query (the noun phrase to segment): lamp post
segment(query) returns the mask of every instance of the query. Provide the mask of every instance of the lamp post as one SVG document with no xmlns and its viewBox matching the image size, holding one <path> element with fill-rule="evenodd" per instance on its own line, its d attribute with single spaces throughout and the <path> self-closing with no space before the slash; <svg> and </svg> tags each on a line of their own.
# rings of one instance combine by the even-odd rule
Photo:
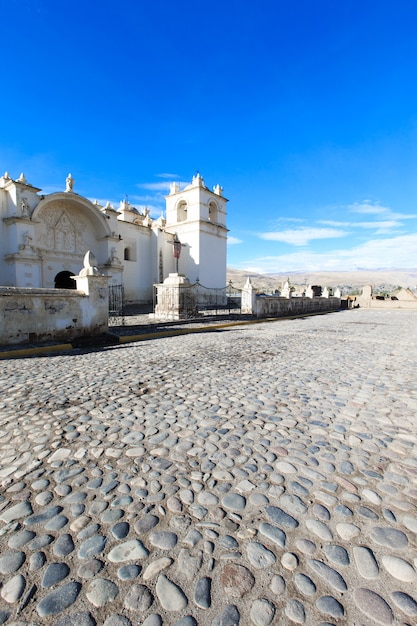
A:
<svg viewBox="0 0 417 626">
<path fill-rule="evenodd" d="M 179 239 L 177 233 L 175 233 L 173 242 L 173 255 L 175 259 L 176 263 L 176 272 L 178 275 L 179 271 L 179 260 L 181 252 L 182 247 L 183 247 L 187 244 L 182 244 Z"/>
</svg>

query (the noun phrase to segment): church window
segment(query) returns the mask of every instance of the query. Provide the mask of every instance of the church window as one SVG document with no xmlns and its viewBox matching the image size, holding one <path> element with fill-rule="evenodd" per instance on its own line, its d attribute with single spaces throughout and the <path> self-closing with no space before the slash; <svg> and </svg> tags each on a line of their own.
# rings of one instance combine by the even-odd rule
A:
<svg viewBox="0 0 417 626">
<path fill-rule="evenodd" d="M 177 208 L 177 220 L 178 222 L 182 222 L 186 220 L 187 218 L 187 203 L 183 200 L 182 200 L 178 203 Z"/>
<path fill-rule="evenodd" d="M 209 204 L 209 220 L 214 223 L 218 223 L 218 211 L 217 204 L 213 201 L 212 200 Z"/>
</svg>

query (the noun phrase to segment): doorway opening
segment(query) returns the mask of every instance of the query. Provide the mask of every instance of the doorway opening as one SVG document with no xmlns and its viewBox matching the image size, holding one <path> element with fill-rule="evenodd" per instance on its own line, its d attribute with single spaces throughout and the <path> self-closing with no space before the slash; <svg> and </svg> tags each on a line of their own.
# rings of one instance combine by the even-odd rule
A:
<svg viewBox="0 0 417 626">
<path fill-rule="evenodd" d="M 56 275 L 54 280 L 55 288 L 66 289 L 76 289 L 76 281 L 72 278 L 74 274 L 68 271 L 61 271 Z"/>
</svg>

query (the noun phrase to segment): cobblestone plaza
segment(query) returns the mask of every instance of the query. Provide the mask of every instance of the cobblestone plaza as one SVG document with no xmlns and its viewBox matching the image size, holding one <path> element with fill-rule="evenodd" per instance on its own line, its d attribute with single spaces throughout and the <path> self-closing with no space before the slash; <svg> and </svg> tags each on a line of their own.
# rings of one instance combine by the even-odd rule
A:
<svg viewBox="0 0 417 626">
<path fill-rule="evenodd" d="M 1 361 L 0 430 L 0 624 L 75 626 L 145 626 L 320 625 L 417 624 L 417 384 L 417 311 L 359 310 L 233 327 L 217 331 L 154 339 L 91 350 Z"/>
</svg>

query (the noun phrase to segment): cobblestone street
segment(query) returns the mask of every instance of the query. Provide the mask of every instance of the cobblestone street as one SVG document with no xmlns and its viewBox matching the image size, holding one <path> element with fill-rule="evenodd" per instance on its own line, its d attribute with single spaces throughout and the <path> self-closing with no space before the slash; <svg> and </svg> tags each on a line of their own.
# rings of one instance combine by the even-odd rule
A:
<svg viewBox="0 0 417 626">
<path fill-rule="evenodd" d="M 326 315 L 232 327 L 220 331 L 154 339 L 91 350 L 74 350 L 70 353 L 0 361 L 0 624 L 72 626 L 143 626 L 321 625 L 417 624 L 417 312 L 404 310 L 382 311 L 361 309 Z"/>
</svg>

